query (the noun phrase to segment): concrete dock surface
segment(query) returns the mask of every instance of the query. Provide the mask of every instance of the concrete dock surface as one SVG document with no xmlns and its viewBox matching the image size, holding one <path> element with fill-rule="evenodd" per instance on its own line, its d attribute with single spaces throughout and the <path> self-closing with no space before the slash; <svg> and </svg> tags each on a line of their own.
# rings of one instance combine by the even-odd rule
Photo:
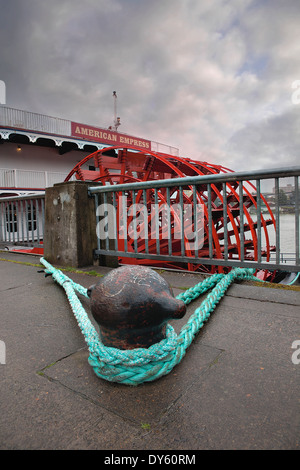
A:
<svg viewBox="0 0 300 470">
<path fill-rule="evenodd" d="M 299 400 L 300 366 L 300 321 L 300 288 L 248 282 L 234 282 L 190 347 L 180 364 L 173 369 L 170 374 L 156 381 L 134 387 L 107 382 L 97 377 L 88 362 L 88 349 L 63 289 L 42 272 L 38 257 L 0 251 L 0 338 L 2 349 L 0 364 L 0 450 L 92 450 L 115 451 L 156 451 L 221 450 L 237 449 L 252 450 L 298 450 L 300 445 L 300 411 Z M 204 275 L 160 270 L 160 274 L 171 284 L 175 295 L 203 280 Z M 74 281 L 86 287 L 95 283 L 110 268 L 92 267 L 65 272 Z M 189 304 L 186 317 L 171 323 L 177 332 L 204 299 L 200 298 Z M 88 299 L 81 298 L 83 306 L 89 311 Z"/>
</svg>

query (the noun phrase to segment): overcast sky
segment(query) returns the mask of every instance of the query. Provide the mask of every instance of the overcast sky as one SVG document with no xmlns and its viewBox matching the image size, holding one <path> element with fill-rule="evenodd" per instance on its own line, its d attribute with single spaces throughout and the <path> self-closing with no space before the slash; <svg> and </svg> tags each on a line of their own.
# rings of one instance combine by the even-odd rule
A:
<svg viewBox="0 0 300 470">
<path fill-rule="evenodd" d="M 102 127 L 113 125 L 113 103 L 112 92 L 116 90 L 118 97 L 118 115 L 122 118 L 119 131 L 178 147 L 180 155 L 226 166 L 236 171 L 300 165 L 300 88 L 291 88 L 300 85 L 300 0 L 0 0 L 0 79 L 6 83 L 6 106 L 53 116 Z"/>
</svg>

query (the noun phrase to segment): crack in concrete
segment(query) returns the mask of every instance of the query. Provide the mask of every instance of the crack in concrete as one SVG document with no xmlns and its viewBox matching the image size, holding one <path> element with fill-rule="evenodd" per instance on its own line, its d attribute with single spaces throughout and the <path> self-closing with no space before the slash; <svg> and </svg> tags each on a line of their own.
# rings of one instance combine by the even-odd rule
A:
<svg viewBox="0 0 300 470">
<path fill-rule="evenodd" d="M 233 298 L 244 299 L 242 300 L 250 301 L 266 303 L 272 304 L 272 303 L 281 305 L 285 305 L 296 306 L 294 307 L 300 306 L 300 301 L 299 304 L 290 303 L 277 301 L 277 300 L 266 299 L 248 298 L 242 295 L 241 296 L 237 295 L 229 294 L 231 293 L 226 293 L 225 296 Z"/>
<path fill-rule="evenodd" d="M 0 290 L 0 292 L 6 292 L 11 290 L 20 289 L 18 288 L 29 286 L 33 284 L 31 283 L 27 283 L 29 284 L 22 284 L 18 286 L 14 286 L 10 287 Z"/>
</svg>

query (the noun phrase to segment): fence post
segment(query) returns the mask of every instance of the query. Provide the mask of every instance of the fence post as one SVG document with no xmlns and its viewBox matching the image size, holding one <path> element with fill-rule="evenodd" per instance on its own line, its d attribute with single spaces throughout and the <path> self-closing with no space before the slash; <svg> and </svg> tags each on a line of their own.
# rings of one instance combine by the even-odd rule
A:
<svg viewBox="0 0 300 470">
<path fill-rule="evenodd" d="M 116 222 L 114 219 L 114 215 L 108 210 L 108 214 L 107 223 L 108 225 L 106 235 L 105 233 L 98 233 L 98 228 L 97 231 L 97 236 L 100 236 L 100 238 L 98 241 L 98 248 L 104 249 L 108 249 L 113 251 L 115 248 L 114 243 L 115 245 L 115 240 L 109 236 L 109 227 L 113 227 Z M 99 265 L 115 268 L 119 266 L 118 257 L 116 256 L 106 255 L 99 255 Z M 106 195 L 102 194 L 95 199 L 101 205 L 105 203 L 112 206 L 113 200 L 111 193 Z M 98 215 L 98 224 L 104 216 Z M 104 236 L 101 238 L 101 234 Z"/>
<path fill-rule="evenodd" d="M 46 188 L 45 195 L 45 218 L 44 241 L 44 256 L 49 262 L 64 266 L 81 267 L 93 265 L 94 263 L 93 251 L 97 245 L 95 206 L 94 198 L 88 196 L 88 188 L 90 182 L 78 181 L 55 184 L 53 187 Z"/>
<path fill-rule="evenodd" d="M 6 346 L 4 341 L 0 341 L 0 364 L 6 364 Z"/>
</svg>

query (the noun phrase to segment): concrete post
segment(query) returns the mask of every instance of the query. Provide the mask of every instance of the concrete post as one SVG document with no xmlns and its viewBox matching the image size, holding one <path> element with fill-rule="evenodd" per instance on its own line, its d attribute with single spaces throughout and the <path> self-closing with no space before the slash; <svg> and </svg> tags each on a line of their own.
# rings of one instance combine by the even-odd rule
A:
<svg viewBox="0 0 300 470">
<path fill-rule="evenodd" d="M 45 203 L 44 257 L 51 263 L 63 266 L 81 267 L 88 266 L 95 264 L 93 252 L 97 245 L 95 206 L 94 198 L 88 196 L 88 188 L 90 182 L 78 181 L 55 184 L 53 187 L 46 188 Z M 103 258 L 102 263 L 106 262 Z"/>
</svg>

